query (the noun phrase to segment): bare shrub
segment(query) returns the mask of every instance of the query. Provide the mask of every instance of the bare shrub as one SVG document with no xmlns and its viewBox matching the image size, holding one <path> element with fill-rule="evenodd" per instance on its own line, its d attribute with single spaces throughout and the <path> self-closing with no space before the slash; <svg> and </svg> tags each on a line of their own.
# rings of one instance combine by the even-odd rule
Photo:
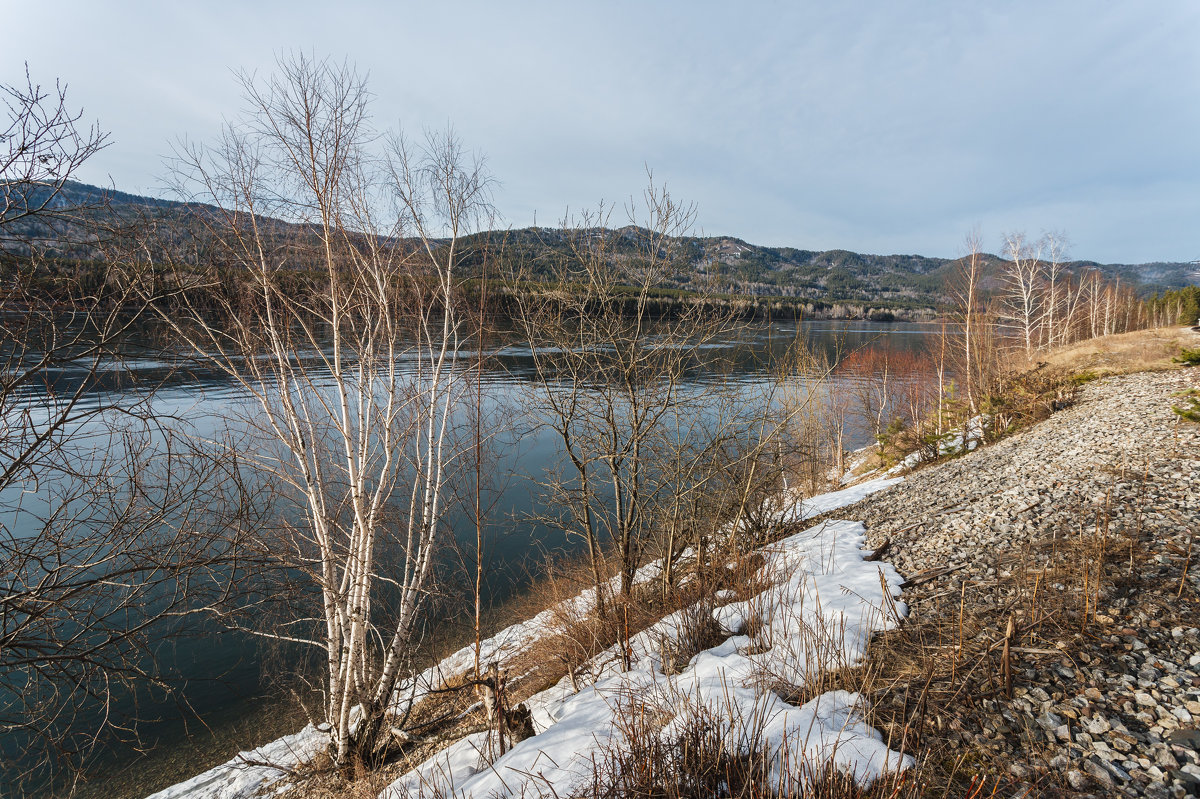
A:
<svg viewBox="0 0 1200 799">
<path fill-rule="evenodd" d="M 710 595 L 679 611 L 674 615 L 675 623 L 672 634 L 661 636 L 658 646 L 662 672 L 667 675 L 678 673 L 683 670 L 694 656 L 700 652 L 720 644 L 727 637 L 713 616 L 714 600 Z"/>
<path fill-rule="evenodd" d="M 220 581 L 248 564 L 237 561 L 236 529 L 254 524 L 252 499 L 243 505 L 232 486 L 230 459 L 211 458 L 171 431 L 180 422 L 153 404 L 155 390 L 168 381 L 171 370 L 125 369 L 129 338 L 139 330 L 148 304 L 161 300 L 137 266 L 64 261 L 64 255 L 96 257 L 96 245 L 112 233 L 105 194 L 80 192 L 71 185 L 80 166 L 108 144 L 108 134 L 68 105 L 65 84 L 43 89 L 25 73 L 22 83 L 0 83 L 0 560 L 0 782 L 6 795 L 43 795 L 52 781 L 60 793 L 74 791 L 79 768 L 114 737 L 135 742 L 144 712 L 131 697 L 163 697 L 176 687 L 157 663 L 163 640 L 191 628 L 190 613 L 221 600 Z"/>
<path fill-rule="evenodd" d="M 687 697 L 663 695 L 647 700 L 627 700 L 615 715 L 618 726 L 611 742 L 593 760 L 592 777 L 588 786 L 572 795 L 578 799 L 706 799 L 713 796 L 740 799 L 807 797 L 814 799 L 864 799 L 871 797 L 906 799 L 920 797 L 920 782 L 907 772 L 888 773 L 866 788 L 859 786 L 852 776 L 823 762 L 792 762 L 788 736 L 781 742 L 768 742 L 765 731 L 772 718 L 765 704 L 745 709 L 731 704 L 713 708 Z"/>
</svg>

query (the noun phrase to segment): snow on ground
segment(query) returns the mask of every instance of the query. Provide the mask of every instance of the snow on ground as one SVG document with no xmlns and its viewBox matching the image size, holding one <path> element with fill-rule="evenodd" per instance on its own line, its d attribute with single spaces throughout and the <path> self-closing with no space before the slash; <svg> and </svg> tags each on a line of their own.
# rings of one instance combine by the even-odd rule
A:
<svg viewBox="0 0 1200 799">
<path fill-rule="evenodd" d="M 945 433 L 938 442 L 938 450 L 939 456 L 958 454 L 964 451 L 964 438 L 966 442 L 965 451 L 973 451 L 982 443 L 985 432 L 992 419 L 990 415 L 982 414 L 969 419 L 961 429 Z M 845 471 L 839 476 L 835 469 L 827 476 L 832 481 L 836 479 L 841 486 L 854 483 L 881 472 L 879 468 L 856 475 L 855 470 L 861 468 L 876 450 L 874 444 L 849 453 Z M 920 449 L 909 454 L 895 465 L 883 472 L 885 477 L 891 477 L 903 474 L 928 460 L 927 454 Z"/>
<path fill-rule="evenodd" d="M 153 795 L 147 799 L 248 799 L 283 778 L 288 770 L 314 756 L 328 739 L 311 725 L 300 732 L 238 756 L 228 762 Z M 786 614 L 799 612 L 804 619 L 814 618 L 814 596 L 839 624 L 848 619 L 847 608 L 831 595 L 833 581 L 850 579 L 845 569 L 862 560 L 856 549 L 865 540 L 862 532 L 843 534 L 841 543 L 827 541 L 828 535 L 821 532 L 803 552 L 790 552 L 787 546 L 796 536 L 767 549 L 772 569 L 795 568 L 806 588 L 787 580 L 785 593 L 795 593 L 798 604 L 780 601 L 772 605 L 779 613 L 770 630 L 787 630 Z M 807 740 L 815 748 L 819 741 L 841 740 L 846 746 L 838 756 L 844 757 L 852 745 L 881 756 L 867 740 L 873 732 L 855 719 L 853 694 L 838 699 L 814 700 L 797 709 L 776 698 L 754 712 L 782 713 L 777 744 L 792 749 L 799 721 L 806 720 Z M 627 675 L 618 674 L 619 652 L 614 648 L 598 656 L 592 665 L 595 685 L 581 693 L 610 700 L 622 691 L 620 681 L 649 677 L 652 683 L 665 679 L 656 667 L 663 640 L 674 637 L 680 614 L 672 614 L 630 641 L 641 666 Z M 481 643 L 480 662 L 505 661 L 530 646 L 552 628 L 556 618 L 589 612 L 595 603 L 595 588 L 589 588 L 528 620 L 509 626 Z M 736 680 L 744 670 L 769 665 L 771 658 L 738 654 L 736 636 L 721 646 L 731 648 L 723 654 L 701 653 L 716 659 L 687 678 L 680 674 L 671 684 L 672 691 L 711 704 L 715 682 Z M 846 506 L 901 481 L 901 478 L 871 480 L 845 489 L 808 498 L 788 497 L 776 517 L 779 522 L 799 521 Z M 451 678 L 469 670 L 474 665 L 474 646 L 469 644 L 430 668 L 396 691 L 395 710 L 402 711 Z M 456 779 L 479 762 L 482 737 L 470 735 L 416 770 L 417 780 L 434 780 L 439 769 Z M 526 702 L 542 730 L 557 724 L 571 700 L 572 692 L 567 679 Z M 661 562 L 654 561 L 637 570 L 635 584 L 651 580 L 661 572 Z M 734 714 L 751 710 L 751 695 L 735 692 L 739 703 L 722 711 Z M 870 632 L 861 618 L 849 626 L 849 643 Z M 879 594 L 878 564 L 868 564 L 873 590 Z M 860 657 L 866 639 L 844 650 L 848 657 Z M 838 567 L 832 572 L 815 560 L 826 544 L 825 565 Z M 719 619 L 728 623 L 736 611 L 727 605 Z M 795 642 L 773 638 L 781 653 Z M 388 797 L 404 796 L 404 789 L 393 786 Z M 899 578 L 891 571 L 888 585 L 899 585 Z M 585 704 L 586 713 L 600 712 L 600 708 Z M 803 616 L 804 602 L 808 600 L 809 616 Z M 835 729 L 847 731 L 846 737 L 830 732 Z M 571 725 L 560 729 L 559 735 L 567 735 Z M 540 734 L 518 746 L 543 738 Z M 867 758 L 869 763 L 891 762 Z M 610 589 L 618 588 L 614 577 Z"/>
<path fill-rule="evenodd" d="M 777 520 L 784 523 L 801 521 L 857 503 L 871 494 L 901 482 L 903 478 L 894 477 L 890 478 L 878 478 L 836 491 L 805 498 L 793 497 L 776 516 Z"/>
<path fill-rule="evenodd" d="M 985 430 L 991 420 L 991 416 L 979 415 L 968 420 L 962 429 L 944 434 L 938 442 L 938 456 L 963 453 L 965 440 L 965 451 L 974 451 L 982 441 Z M 886 476 L 899 475 L 914 468 L 929 459 L 926 452 L 919 450 L 909 454 L 900 462 L 885 472 Z"/>
<path fill-rule="evenodd" d="M 770 586 L 754 598 L 715 609 L 714 616 L 730 636 L 718 646 L 698 653 L 679 674 L 664 674 L 660 656 L 663 640 L 679 633 L 681 610 L 636 636 L 632 644 L 635 662 L 631 671 L 619 672 L 615 650 L 602 653 L 596 682 L 574 694 L 561 684 L 528 700 L 538 733 L 489 763 L 483 733 L 454 744 L 395 782 L 380 799 L 426 796 L 483 797 L 567 796 L 589 786 L 595 777 L 595 766 L 628 749 L 631 735 L 655 737 L 668 743 L 700 718 L 709 723 L 728 751 L 764 752 L 773 785 L 799 787 L 816 766 L 828 762 L 866 784 L 887 771 L 911 766 L 911 758 L 889 750 L 879 734 L 862 720 L 863 698 L 847 691 L 827 691 L 800 705 L 790 704 L 766 686 L 780 683 L 801 686 L 812 671 L 861 662 L 871 632 L 893 626 L 908 610 L 896 600 L 902 579 L 892 566 L 864 561 L 865 530 L 860 522 L 826 522 L 766 548 L 762 574 Z M 751 618 L 756 621 L 754 636 L 743 634 Z"/>
<path fill-rule="evenodd" d="M 204 773 L 152 795 L 149 799 L 247 799 L 258 795 L 261 789 L 279 781 L 293 768 L 313 758 L 328 741 L 328 736 L 309 725 L 299 732 L 282 738 L 251 751 L 243 752 L 233 759 Z"/>
</svg>

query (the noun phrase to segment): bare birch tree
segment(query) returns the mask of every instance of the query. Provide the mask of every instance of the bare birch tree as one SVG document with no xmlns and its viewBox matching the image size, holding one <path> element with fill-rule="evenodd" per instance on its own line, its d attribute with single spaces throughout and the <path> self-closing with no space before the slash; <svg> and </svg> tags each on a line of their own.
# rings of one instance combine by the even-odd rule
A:
<svg viewBox="0 0 1200 799">
<path fill-rule="evenodd" d="M 1046 254 L 1044 299 L 1041 325 L 1044 331 L 1041 338 L 1047 348 L 1065 343 L 1065 335 L 1069 320 L 1068 312 L 1069 276 L 1065 268 L 1066 249 L 1068 244 L 1066 237 L 1062 233 L 1050 232 L 1043 237 L 1044 247 Z"/>
<path fill-rule="evenodd" d="M 962 332 L 962 344 L 960 350 L 959 371 L 963 381 L 965 399 L 969 410 L 973 415 L 978 407 L 979 393 L 982 389 L 980 376 L 982 363 L 979 350 L 982 334 L 983 319 L 981 293 L 981 283 L 983 276 L 982 238 L 977 230 L 968 234 L 965 240 L 966 255 L 960 259 L 952 278 L 951 287 Z"/>
<path fill-rule="evenodd" d="M 462 322 L 456 307 L 462 239 L 487 209 L 490 183 L 481 160 L 466 152 L 452 132 L 428 134 L 421 145 L 393 135 L 381 154 L 372 148 L 380 139 L 370 127 L 367 87 L 352 67 L 298 55 L 280 59 L 278 75 L 265 81 L 240 76 L 252 113 L 229 127 L 213 148 L 184 148 L 177 167 L 181 183 L 217 210 L 204 217 L 209 261 L 231 269 L 241 291 L 210 291 L 204 304 L 183 293 L 165 319 L 195 357 L 225 372 L 254 402 L 254 414 L 238 421 L 263 433 L 263 448 L 243 454 L 256 470 L 283 487 L 296 506 L 296 519 L 269 543 L 279 561 L 306 576 L 317 602 L 316 613 L 260 634 L 316 647 L 324 662 L 324 720 L 330 725 L 330 752 L 337 764 L 376 759 L 387 752 L 397 687 L 407 671 L 424 610 L 436 585 L 438 549 L 445 543 L 447 477 L 457 454 L 451 435 L 459 394 L 465 387 L 457 361 Z M 219 288 L 221 273 L 176 262 L 176 281 Z"/>
<path fill-rule="evenodd" d="M 1087 335 L 1082 338 L 1096 338 L 1103 334 L 1102 316 L 1103 304 L 1103 282 L 1098 270 L 1092 269 L 1086 272 L 1081 280 L 1081 290 L 1084 294 L 1084 298 L 1086 313 L 1086 325 Z"/>
<path fill-rule="evenodd" d="M 1039 342 L 1036 337 L 1038 328 L 1041 281 L 1043 269 L 1041 243 L 1029 243 L 1022 232 L 1007 234 L 1004 238 L 1004 250 L 1008 259 L 1003 268 L 1003 279 L 1005 286 L 1003 302 L 1004 316 L 1010 328 L 1014 330 L 1022 345 L 1027 357 L 1031 357 Z"/>
<path fill-rule="evenodd" d="M 1063 299 L 1060 344 L 1067 344 L 1072 343 L 1081 337 L 1080 322 L 1080 317 L 1084 292 L 1084 277 L 1067 274 L 1063 282 Z"/>
</svg>

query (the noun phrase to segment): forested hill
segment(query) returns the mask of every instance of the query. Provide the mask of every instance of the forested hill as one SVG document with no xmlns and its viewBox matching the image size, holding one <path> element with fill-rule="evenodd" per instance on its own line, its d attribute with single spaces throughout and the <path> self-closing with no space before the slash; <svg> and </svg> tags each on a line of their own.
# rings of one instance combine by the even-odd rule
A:
<svg viewBox="0 0 1200 799">
<path fill-rule="evenodd" d="M 916 255 L 872 255 L 843 250 L 818 251 L 788 247 L 761 247 L 730 236 L 686 237 L 676 242 L 682 265 L 674 289 L 689 290 L 704 288 L 725 294 L 791 298 L 904 309 L 940 307 L 949 301 L 957 260 Z M 150 198 L 73 182 L 66 185 L 56 204 L 63 208 L 104 205 L 103 215 L 116 223 L 150 216 L 158 227 L 178 225 L 177 240 L 186 240 L 198 214 L 204 214 L 206 206 Z M 560 229 L 538 227 L 482 233 L 469 238 L 466 253 L 492 252 L 502 262 L 524 264 L 531 278 L 545 277 L 556 258 L 568 257 L 570 236 Z M 1134 288 L 1144 296 L 1200 281 L 1200 266 L 1195 262 L 1131 264 L 1102 264 L 1091 261 L 1074 261 L 1066 266 L 1076 274 L 1093 269 Z M 29 241 L 39 241 L 66 257 L 84 259 L 96 257 L 84 240 L 81 244 L 78 229 L 66 223 L 53 227 L 43 222 L 9 225 L 0 247 L 11 252 L 28 251 Z M 636 258 L 646 231 L 619 229 L 612 256 Z M 1001 258 L 985 254 L 985 288 L 996 285 Z M 480 262 L 477 256 L 467 256 L 467 267 Z M 282 229 L 293 226 L 276 222 Z"/>
<path fill-rule="evenodd" d="M 720 293 L 797 298 L 901 308 L 937 307 L 949 302 L 955 273 L 960 260 L 913 255 L 871 255 L 842 250 L 821 251 L 755 245 L 733 237 L 686 237 L 680 242 L 679 257 L 688 262 L 675 288 L 695 291 L 703 286 Z M 527 228 L 508 231 L 495 231 L 474 236 L 471 241 L 505 257 L 528 264 L 533 276 L 543 276 L 555 256 L 566 257 L 571 236 L 559 228 Z M 1065 268 L 1076 275 L 1097 269 L 1107 279 L 1117 279 L 1146 296 L 1200 281 L 1200 263 L 1101 264 L 1091 261 L 1071 261 Z M 615 257 L 636 257 L 638 246 L 648 238 L 644 231 L 623 227 L 613 250 Z M 984 253 L 984 289 L 998 287 L 1002 258 Z"/>
</svg>

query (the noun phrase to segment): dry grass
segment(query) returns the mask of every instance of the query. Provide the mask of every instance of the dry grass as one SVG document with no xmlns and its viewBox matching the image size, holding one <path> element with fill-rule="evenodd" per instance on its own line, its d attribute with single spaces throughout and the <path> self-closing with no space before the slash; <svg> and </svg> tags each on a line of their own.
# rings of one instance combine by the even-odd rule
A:
<svg viewBox="0 0 1200 799">
<path fill-rule="evenodd" d="M 667 695 L 647 697 L 628 698 L 617 714 L 618 733 L 593 761 L 591 782 L 571 799 L 709 799 L 716 796 L 737 799 L 928 799 L 982 799 L 999 796 L 1000 785 L 993 780 L 967 777 L 954 784 L 930 784 L 921 768 L 887 772 L 866 787 L 860 786 L 851 775 L 830 766 L 823 756 L 819 762 L 793 762 L 788 740 L 769 742 L 763 735 L 768 718 L 756 708 L 751 710 L 734 707 L 712 708 L 696 702 L 693 698 Z"/>
<path fill-rule="evenodd" d="M 763 562 L 761 554 L 713 554 L 699 568 L 694 561 L 680 563 L 677 583 L 666 592 L 658 579 L 635 586 L 631 597 L 607 596 L 605 616 L 599 617 L 594 608 L 572 609 L 563 601 L 592 586 L 590 571 L 582 560 L 557 564 L 548 578 L 540 583 L 528 600 L 532 605 L 552 609 L 553 620 L 548 633 L 509 664 L 510 673 L 530 675 L 529 683 L 520 687 L 529 696 L 568 676 L 576 689 L 589 683 L 592 676 L 579 671 L 599 654 L 639 634 L 673 612 L 683 612 L 681 636 L 661 653 L 666 665 L 682 668 L 697 652 L 720 643 L 719 630 L 712 618 L 715 594 L 726 589 L 738 599 L 749 598 L 767 586 L 759 572 Z"/>
<path fill-rule="evenodd" d="M 1058 668 L 1074 669 L 1089 661 L 1089 651 L 1107 620 L 1099 611 L 1114 594 L 1140 590 L 1134 558 L 1145 550 L 1141 522 L 1123 530 L 1109 529 L 1113 510 L 1106 504 L 1098 508 L 1079 506 L 1073 522 L 1022 548 L 986 560 L 996 573 L 958 581 L 940 579 L 904 592 L 913 612 L 905 625 L 872 638 L 865 668 L 833 671 L 828 679 L 842 679 L 844 688 L 861 692 L 871 699 L 870 723 L 883 732 L 892 748 L 921 754 L 921 776 L 928 784 L 964 794 L 984 783 L 1004 786 L 1006 795 L 1019 789 L 1018 781 L 1006 771 L 1009 760 L 980 736 L 984 721 L 1003 718 L 1020 744 L 1020 758 L 1027 763 L 1047 762 L 1051 756 L 1043 731 L 1031 723 L 1035 714 L 1021 707 L 1022 683 L 1031 675 Z M 1038 795 L 1056 795 L 1067 790 L 1060 773 L 1035 766 L 1030 778 Z"/>
<path fill-rule="evenodd" d="M 1109 376 L 1144 371 L 1159 371 L 1180 368 L 1172 359 L 1182 350 L 1200 345 L 1200 333 L 1184 326 L 1143 330 L 1092 339 L 1036 356 L 1037 361 L 1046 363 L 1049 367 L 1065 369 L 1076 373 L 1091 372 L 1099 376 Z"/>
<path fill-rule="evenodd" d="M 327 754 L 322 753 L 301 768 L 294 777 L 293 788 L 282 796 L 309 799 L 375 799 L 397 776 L 389 769 L 369 769 L 359 766 L 350 770 L 337 770 Z"/>
</svg>

